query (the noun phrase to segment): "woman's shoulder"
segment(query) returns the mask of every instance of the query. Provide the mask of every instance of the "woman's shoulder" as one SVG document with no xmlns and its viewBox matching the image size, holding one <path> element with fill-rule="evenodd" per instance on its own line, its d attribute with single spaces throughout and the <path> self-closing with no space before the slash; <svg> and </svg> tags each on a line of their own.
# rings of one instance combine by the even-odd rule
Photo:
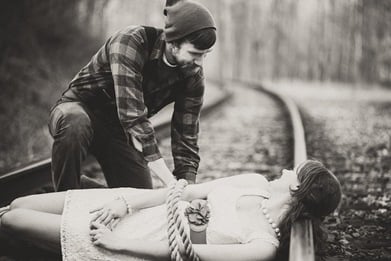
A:
<svg viewBox="0 0 391 261">
<path fill-rule="evenodd" d="M 252 188 L 261 188 L 265 189 L 268 188 L 269 184 L 268 180 L 262 175 L 258 173 L 244 173 L 242 174 L 237 176 L 241 178 L 240 186 Z"/>
<path fill-rule="evenodd" d="M 196 198 L 207 198 L 210 193 L 218 189 L 225 187 L 230 187 L 243 189 L 250 188 L 262 190 L 268 190 L 269 186 L 267 179 L 260 174 L 256 173 L 244 173 L 246 174 L 235 175 L 227 177 L 222 178 L 218 178 L 214 180 L 203 183 L 194 184 L 187 187 L 185 195 L 184 194 L 183 199 L 188 200 L 192 200 Z"/>
<path fill-rule="evenodd" d="M 218 191 L 220 194 L 222 190 L 226 193 L 230 193 L 236 191 L 239 193 L 250 194 L 249 191 L 253 191 L 253 192 L 257 191 L 262 192 L 268 191 L 269 183 L 265 177 L 260 174 L 254 173 L 246 173 L 244 174 L 236 175 L 224 178 L 220 184 L 214 187 L 210 192 L 214 192 Z M 269 194 L 267 193 L 263 193 L 264 195 Z M 236 194 L 238 193 L 233 193 Z"/>
</svg>

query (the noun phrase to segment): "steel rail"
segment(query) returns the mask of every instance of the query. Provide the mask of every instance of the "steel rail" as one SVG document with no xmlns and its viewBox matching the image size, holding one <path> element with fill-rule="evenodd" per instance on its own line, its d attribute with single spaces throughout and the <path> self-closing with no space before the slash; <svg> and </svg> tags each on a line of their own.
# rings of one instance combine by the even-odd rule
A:
<svg viewBox="0 0 391 261">
<path fill-rule="evenodd" d="M 14 199 L 21 196 L 45 192 L 44 188 L 52 188 L 51 165 L 51 159 L 49 158 L 44 160 L 34 163 L 20 169 L 4 174 L 0 176 L 0 207 L 9 204 Z M 170 132 L 170 115 L 164 115 L 163 118 L 159 118 L 152 122 L 157 136 L 159 138 L 167 137 Z M 219 97 L 204 106 L 201 113 L 201 117 L 207 116 L 208 114 L 221 105 L 231 97 L 231 93 L 223 90 L 221 97 Z"/>
<path fill-rule="evenodd" d="M 305 138 L 305 132 L 299 110 L 294 101 L 289 97 L 284 95 L 269 87 L 267 87 L 257 82 L 250 82 L 238 80 L 240 82 L 244 83 L 250 87 L 267 93 L 282 102 L 282 103 L 286 108 L 289 113 L 293 131 L 294 147 L 293 149 L 294 153 L 294 164 L 295 166 L 307 159 L 306 143 Z M 292 226 L 290 240 L 289 261 L 315 261 L 315 253 L 313 239 L 313 229 L 311 219 L 306 219 L 295 222 Z"/>
</svg>

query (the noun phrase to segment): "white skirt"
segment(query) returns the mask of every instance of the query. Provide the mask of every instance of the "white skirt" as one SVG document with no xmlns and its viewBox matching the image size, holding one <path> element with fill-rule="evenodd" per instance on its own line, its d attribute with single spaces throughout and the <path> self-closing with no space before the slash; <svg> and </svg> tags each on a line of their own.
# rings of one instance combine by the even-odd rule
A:
<svg viewBox="0 0 391 261">
<path fill-rule="evenodd" d="M 114 260 L 118 261 L 123 260 L 148 260 L 118 253 L 93 245 L 89 237 L 90 228 L 89 228 L 91 217 L 90 210 L 114 199 L 123 194 L 126 189 L 126 194 L 133 193 L 135 197 L 140 196 L 144 191 L 130 188 L 118 188 L 116 189 L 99 189 L 71 190 L 66 193 L 66 195 L 61 227 L 61 243 L 63 260 L 68 261 L 73 260 L 77 261 L 86 260 L 103 260 L 107 261 Z M 136 240 L 160 241 L 167 240 L 167 214 L 165 205 L 162 205 L 137 211 L 130 216 L 125 216 L 112 231 L 123 239 Z M 179 208 L 183 209 L 189 204 L 186 202 L 180 202 Z M 183 216 L 183 220 L 187 220 Z"/>
</svg>

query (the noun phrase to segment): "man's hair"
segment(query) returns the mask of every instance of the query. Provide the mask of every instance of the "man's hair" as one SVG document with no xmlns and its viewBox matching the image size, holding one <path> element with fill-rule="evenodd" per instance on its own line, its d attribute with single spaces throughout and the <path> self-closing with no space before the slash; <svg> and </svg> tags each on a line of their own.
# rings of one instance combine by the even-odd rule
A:
<svg viewBox="0 0 391 261">
<path fill-rule="evenodd" d="M 178 46 L 186 42 L 188 42 L 194 45 L 194 47 L 200 50 L 206 50 L 210 48 L 215 44 L 217 36 L 216 35 L 216 30 L 213 28 L 206 28 L 194 32 L 181 38 L 177 40 L 172 41 L 171 43 Z"/>
</svg>

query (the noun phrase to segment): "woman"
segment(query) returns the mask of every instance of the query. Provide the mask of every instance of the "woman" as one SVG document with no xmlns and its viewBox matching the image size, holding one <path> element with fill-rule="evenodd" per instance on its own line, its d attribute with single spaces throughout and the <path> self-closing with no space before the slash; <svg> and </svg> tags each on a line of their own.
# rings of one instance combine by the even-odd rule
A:
<svg viewBox="0 0 391 261">
<path fill-rule="evenodd" d="M 168 189 L 144 190 L 129 188 L 113 189 L 72 190 L 65 192 L 36 195 L 16 199 L 11 205 L 10 210 L 2 216 L 0 231 L 6 231 L 44 247 L 62 254 L 64 260 L 130 260 L 169 260 L 169 251 L 167 237 L 165 200 Z M 206 234 L 208 244 L 192 244 L 201 260 L 270 260 L 276 257 L 285 258 L 289 247 L 290 226 L 293 222 L 303 217 L 314 219 L 315 236 L 319 235 L 319 220 L 333 211 L 338 206 L 341 196 L 341 189 L 337 178 L 318 161 L 307 160 L 293 170 L 283 170 L 280 178 L 270 182 L 258 174 L 246 174 L 219 179 L 209 182 L 186 186 L 179 207 L 184 210 L 192 199 L 207 199 L 211 207 L 210 218 Z M 317 238 L 315 238 L 315 246 L 319 246 Z"/>
</svg>

